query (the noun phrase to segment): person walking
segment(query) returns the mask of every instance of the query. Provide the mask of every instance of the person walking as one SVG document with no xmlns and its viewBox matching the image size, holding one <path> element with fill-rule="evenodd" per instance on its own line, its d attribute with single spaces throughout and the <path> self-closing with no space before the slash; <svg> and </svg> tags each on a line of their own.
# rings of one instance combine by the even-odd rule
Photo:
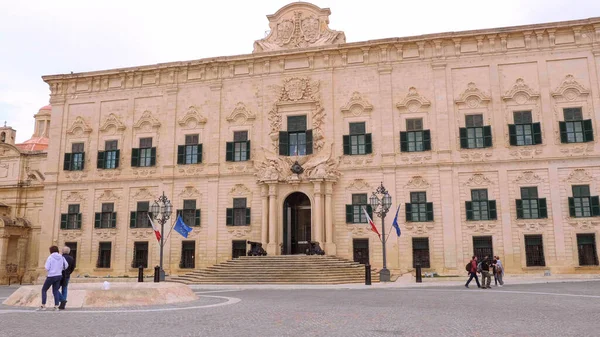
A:
<svg viewBox="0 0 600 337">
<path fill-rule="evenodd" d="M 482 284 L 482 289 L 489 289 L 491 285 L 490 263 L 489 257 L 485 256 L 483 260 L 481 262 Z"/>
<path fill-rule="evenodd" d="M 470 262 L 469 278 L 465 285 L 466 288 L 469 288 L 469 284 L 473 278 L 475 278 L 478 288 L 481 288 L 477 274 L 477 258 L 476 256 L 472 256 L 472 260 Z"/>
<path fill-rule="evenodd" d="M 504 285 L 503 278 L 504 274 L 504 270 L 503 265 L 499 257 L 500 256 L 496 256 L 496 268 L 497 278 L 499 283 L 499 287 L 501 287 Z"/>
<path fill-rule="evenodd" d="M 49 248 L 50 254 L 44 266 L 47 272 L 47 277 L 42 287 L 41 293 L 42 297 L 42 303 L 38 310 L 46 310 L 47 292 L 51 286 L 54 299 L 54 310 L 58 310 L 59 303 L 61 296 L 59 292 L 59 288 L 62 277 L 62 271 L 68 268 L 68 264 L 65 260 L 62 255 L 58 254 L 59 250 L 57 246 L 52 246 Z"/>
<path fill-rule="evenodd" d="M 497 288 L 498 284 L 497 269 L 497 262 L 496 257 L 495 255 L 492 261 L 493 274 L 494 278 L 495 285 Z"/>
<path fill-rule="evenodd" d="M 69 255 L 70 253 L 70 247 L 66 246 L 62 248 L 62 255 L 65 260 L 68 264 L 68 268 L 62 271 L 61 290 L 61 297 L 60 304 L 58 308 L 60 310 L 64 310 L 67 302 L 68 288 L 70 277 L 75 268 L 75 262 L 73 257 Z"/>
</svg>

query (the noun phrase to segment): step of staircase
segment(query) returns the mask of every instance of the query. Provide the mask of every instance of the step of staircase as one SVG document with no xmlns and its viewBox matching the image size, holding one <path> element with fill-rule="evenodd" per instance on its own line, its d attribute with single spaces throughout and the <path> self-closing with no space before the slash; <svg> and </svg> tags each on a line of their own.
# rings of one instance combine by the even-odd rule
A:
<svg viewBox="0 0 600 337">
<path fill-rule="evenodd" d="M 364 283 L 365 265 L 333 256 L 282 255 L 284 256 L 263 256 L 255 257 L 245 256 L 202 269 L 192 271 L 183 275 L 168 277 L 169 281 L 187 284 L 333 284 Z M 375 275 L 371 282 L 377 282 Z"/>
</svg>

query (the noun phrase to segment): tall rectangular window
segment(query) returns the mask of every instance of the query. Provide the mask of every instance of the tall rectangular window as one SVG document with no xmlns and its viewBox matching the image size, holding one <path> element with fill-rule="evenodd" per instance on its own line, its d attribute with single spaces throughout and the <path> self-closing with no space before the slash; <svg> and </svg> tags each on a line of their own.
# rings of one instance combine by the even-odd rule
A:
<svg viewBox="0 0 600 337">
<path fill-rule="evenodd" d="M 199 211 L 196 207 L 196 200 L 183 200 L 183 209 L 179 211 L 185 224 L 189 226 L 199 226 Z"/>
<path fill-rule="evenodd" d="M 103 161 L 101 166 L 99 159 L 99 166 L 99 168 L 108 169 L 114 169 L 118 167 L 119 159 L 118 140 L 109 140 L 105 142 L 105 150 L 102 157 Z M 99 157 L 100 159 L 100 154 Z"/>
<path fill-rule="evenodd" d="M 233 208 L 227 208 L 226 223 L 227 225 L 238 226 L 243 226 L 250 225 L 251 215 L 250 210 L 247 206 L 247 202 L 246 198 L 233 198 Z"/>
<path fill-rule="evenodd" d="M 483 261 L 484 257 L 488 255 L 488 259 L 494 257 L 493 250 L 492 236 L 473 236 L 473 246 L 474 250 L 473 255 L 477 256 L 478 261 Z"/>
<path fill-rule="evenodd" d="M 514 124 L 509 124 L 509 132 L 510 144 L 516 146 L 520 146 L 540 144 L 542 143 L 541 134 L 541 128 L 540 123 L 533 123 L 531 111 L 513 111 Z"/>
<path fill-rule="evenodd" d="M 139 141 L 140 147 L 139 149 L 140 153 L 139 166 L 142 167 L 146 167 L 153 166 L 152 163 L 152 139 L 151 137 L 149 138 L 140 138 L 140 143 Z"/>
<path fill-rule="evenodd" d="M 366 126 L 365 122 L 356 122 L 354 123 L 349 123 L 349 129 L 350 133 L 348 136 L 344 136 L 344 154 L 349 155 L 360 155 L 372 153 L 372 139 L 371 134 L 366 134 Z"/>
<path fill-rule="evenodd" d="M 471 149 L 476 148 L 492 147 L 492 143 L 491 126 L 484 126 L 482 114 L 465 115 L 465 123 L 466 127 L 459 130 L 460 134 L 461 148 Z"/>
<path fill-rule="evenodd" d="M 151 214 L 149 211 L 149 202 L 137 202 L 136 211 L 130 212 L 130 228 L 148 228 L 152 226 L 149 221 L 149 217 Z"/>
<path fill-rule="evenodd" d="M 521 199 L 517 199 L 516 201 L 517 219 L 532 219 L 547 218 L 547 207 L 545 198 L 539 198 L 538 195 L 537 187 L 521 187 Z"/>
<path fill-rule="evenodd" d="M 233 134 L 233 142 L 226 142 L 226 161 L 234 161 L 232 162 L 246 161 L 250 159 L 250 142 L 248 139 L 248 131 L 235 131 Z"/>
<path fill-rule="evenodd" d="M 560 135 L 562 143 L 572 143 L 589 142 L 594 141 L 592 121 L 591 119 L 583 120 L 583 115 L 581 107 L 574 108 L 563 108 L 564 121 L 559 122 Z"/>
<path fill-rule="evenodd" d="M 496 205 L 496 200 L 488 200 L 488 194 L 487 189 L 475 189 L 471 190 L 471 194 L 472 200 L 466 202 L 466 216 L 467 220 L 494 220 L 497 218 Z"/>
<path fill-rule="evenodd" d="M 185 269 L 183 268 L 188 268 L 192 269 L 195 268 L 195 241 L 182 241 L 182 247 L 180 264 L 180 268 Z"/>
<path fill-rule="evenodd" d="M 99 250 L 97 264 L 97 268 L 110 268 L 111 266 L 111 253 L 112 243 L 110 242 L 100 242 L 99 245 Z"/>
<path fill-rule="evenodd" d="M 101 213 L 96 213 L 95 218 L 95 228 L 116 228 L 116 214 L 114 211 L 114 203 L 102 203 L 101 208 Z"/>
<path fill-rule="evenodd" d="M 134 251 L 132 264 L 132 268 L 138 268 L 141 266 L 144 268 L 148 268 L 148 242 L 134 242 Z"/>
<path fill-rule="evenodd" d="M 69 247 L 70 248 L 70 252 L 69 255 L 74 259 L 74 263 L 76 267 L 77 265 L 76 261 L 77 259 L 78 243 L 76 242 L 65 242 L 65 246 Z"/>
<path fill-rule="evenodd" d="M 525 235 L 526 262 L 527 267 L 536 266 L 545 266 L 545 260 L 543 246 L 543 242 L 542 235 Z"/>
<path fill-rule="evenodd" d="M 410 192 L 410 203 L 405 203 L 405 209 L 406 221 L 411 222 L 420 222 L 433 221 L 433 203 L 427 201 L 426 192 Z"/>
<path fill-rule="evenodd" d="M 573 197 L 568 198 L 570 217 L 585 217 L 600 216 L 600 201 L 598 196 L 590 196 L 590 190 L 589 185 L 573 185 L 572 188 Z"/>
<path fill-rule="evenodd" d="M 202 163 L 202 144 L 199 144 L 199 134 L 193 134 L 191 135 L 185 135 L 185 145 L 178 145 L 178 152 L 177 163 L 181 165 Z"/>
<path fill-rule="evenodd" d="M 365 209 L 371 218 L 372 216 L 372 212 L 371 207 L 368 202 L 367 194 L 352 194 L 352 204 L 346 205 L 346 223 L 367 223 L 367 219 L 364 211 Z"/>
<path fill-rule="evenodd" d="M 279 154 L 286 156 L 302 156 L 312 154 L 312 130 L 307 129 L 307 115 L 303 115 L 299 116 L 287 116 L 287 131 L 279 131 Z"/>
<path fill-rule="evenodd" d="M 66 214 L 61 214 L 61 229 L 81 229 L 82 215 L 80 211 L 80 204 L 68 204 L 68 209 Z"/>
<path fill-rule="evenodd" d="M 429 243 L 428 238 L 412 238 L 413 256 L 413 268 L 416 268 L 418 264 L 423 268 L 430 268 L 430 260 Z"/>
<path fill-rule="evenodd" d="M 414 118 L 412 119 L 406 119 L 406 132 L 400 132 L 401 148 L 401 152 L 418 152 L 431 150 L 430 130 L 423 130 L 423 118 Z"/>
<path fill-rule="evenodd" d="M 71 147 L 71 153 L 65 153 L 63 169 L 66 171 L 80 171 L 84 169 L 85 160 L 85 156 L 84 143 L 73 143 Z"/>
<path fill-rule="evenodd" d="M 591 233 L 592 234 L 577 234 L 578 257 L 580 266 L 595 265 L 599 265 L 596 244 L 595 234 Z"/>
</svg>

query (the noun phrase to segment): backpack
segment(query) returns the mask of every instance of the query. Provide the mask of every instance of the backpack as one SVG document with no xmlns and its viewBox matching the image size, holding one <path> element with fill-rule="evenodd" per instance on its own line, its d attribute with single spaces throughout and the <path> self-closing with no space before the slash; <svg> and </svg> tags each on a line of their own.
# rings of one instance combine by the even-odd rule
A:
<svg viewBox="0 0 600 337">
<path fill-rule="evenodd" d="M 482 262 L 479 262 L 477 265 L 477 272 L 480 273 L 482 272 Z"/>
<path fill-rule="evenodd" d="M 471 262 L 468 262 L 465 268 L 467 272 L 471 272 Z"/>
</svg>

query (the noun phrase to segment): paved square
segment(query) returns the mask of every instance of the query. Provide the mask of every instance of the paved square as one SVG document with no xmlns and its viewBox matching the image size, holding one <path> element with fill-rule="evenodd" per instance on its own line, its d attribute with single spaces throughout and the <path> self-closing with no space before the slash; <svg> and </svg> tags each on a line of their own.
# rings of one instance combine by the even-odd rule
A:
<svg viewBox="0 0 600 337">
<path fill-rule="evenodd" d="M 234 290 L 194 290 L 201 298 L 195 302 L 169 306 L 112 310 L 67 310 L 63 312 L 36 312 L 28 309 L 0 306 L 0 336 L 216 336 L 429 336 L 597 336 L 600 302 L 600 281 L 514 285 L 488 290 L 459 287 L 364 289 L 331 289 L 327 290 L 309 289 L 286 290 L 276 289 Z M 5 298 L 17 288 L 1 287 L 0 298 Z"/>
</svg>

